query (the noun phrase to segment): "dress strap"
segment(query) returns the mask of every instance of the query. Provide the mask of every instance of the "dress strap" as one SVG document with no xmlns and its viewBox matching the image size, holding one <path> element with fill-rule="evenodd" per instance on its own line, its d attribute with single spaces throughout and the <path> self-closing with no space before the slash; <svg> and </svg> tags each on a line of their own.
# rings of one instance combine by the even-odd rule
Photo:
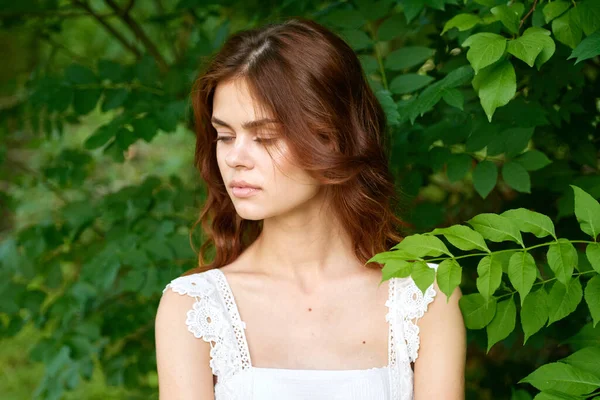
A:
<svg viewBox="0 0 600 400">
<path fill-rule="evenodd" d="M 417 324 L 418 320 L 424 315 L 428 308 L 428 306 L 434 299 L 436 292 L 432 284 L 428 287 L 424 294 L 411 277 L 399 281 L 397 288 L 397 304 L 402 321 L 404 337 L 406 344 L 409 361 L 414 363 L 418 357 L 418 352 L 420 345 L 420 338 L 419 336 L 420 330 Z M 438 264 L 429 263 L 427 265 L 437 271 Z"/>
<path fill-rule="evenodd" d="M 222 298 L 231 321 L 235 338 L 239 351 L 241 367 L 241 370 L 245 370 L 250 369 L 252 364 L 250 357 L 249 349 L 245 333 L 246 325 L 244 321 L 242 321 L 232 290 L 224 274 L 219 268 L 212 270 L 217 284 L 217 288 Z"/>
<path fill-rule="evenodd" d="M 404 278 L 390 278 L 389 283 L 389 297 L 386 303 L 388 310 L 386 320 L 389 324 L 389 334 L 388 339 L 389 345 L 390 393 L 392 399 L 411 400 L 413 396 L 413 372 L 409 364 L 417 360 L 420 341 L 419 336 L 419 328 L 416 324 L 419 318 L 423 316 L 427 309 L 428 304 L 432 302 L 436 293 L 433 284 L 426 290 L 424 295 L 416 285 L 411 276 Z M 428 264 L 429 267 L 437 270 L 437 264 Z"/>
</svg>

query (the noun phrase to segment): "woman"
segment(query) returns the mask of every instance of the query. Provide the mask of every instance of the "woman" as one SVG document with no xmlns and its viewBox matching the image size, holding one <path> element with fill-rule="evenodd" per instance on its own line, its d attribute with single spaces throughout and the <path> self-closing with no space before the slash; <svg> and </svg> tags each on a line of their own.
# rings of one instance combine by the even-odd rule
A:
<svg viewBox="0 0 600 400">
<path fill-rule="evenodd" d="M 316 22 L 298 18 L 239 33 L 229 39 L 200 76 L 192 94 L 197 128 L 196 163 L 208 188 L 208 198 L 199 219 L 208 238 L 200 250 L 200 267 L 173 280 L 165 289 L 156 315 L 156 347 L 161 400 L 188 399 L 379 399 L 464 399 L 465 329 L 458 305 L 459 289 L 446 301 L 435 282 L 423 295 L 410 276 L 381 282 L 381 265 L 365 262 L 378 252 L 387 251 L 402 239 L 396 233 L 401 221 L 393 213 L 395 186 L 387 165 L 384 112 L 369 87 L 356 55 L 343 40 Z M 217 250 L 210 265 L 203 262 L 209 243 Z"/>
</svg>

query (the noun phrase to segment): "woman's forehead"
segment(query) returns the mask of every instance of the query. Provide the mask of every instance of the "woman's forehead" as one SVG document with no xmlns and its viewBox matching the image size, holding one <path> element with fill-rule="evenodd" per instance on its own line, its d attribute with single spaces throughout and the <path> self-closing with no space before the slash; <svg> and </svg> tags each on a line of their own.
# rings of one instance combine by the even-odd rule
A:
<svg viewBox="0 0 600 400">
<path fill-rule="evenodd" d="M 249 87 L 244 79 L 238 77 L 238 79 L 222 82 L 217 85 L 213 99 L 213 117 L 220 121 L 235 123 L 239 123 L 240 127 L 244 123 L 259 120 L 264 120 L 264 123 L 278 123 L 269 109 L 260 104 L 252 94 Z"/>
</svg>

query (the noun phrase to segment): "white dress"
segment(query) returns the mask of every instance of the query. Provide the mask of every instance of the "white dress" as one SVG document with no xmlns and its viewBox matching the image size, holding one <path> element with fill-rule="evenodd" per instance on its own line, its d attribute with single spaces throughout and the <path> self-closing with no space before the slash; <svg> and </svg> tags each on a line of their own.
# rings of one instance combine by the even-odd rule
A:
<svg viewBox="0 0 600 400">
<path fill-rule="evenodd" d="M 359 370 L 311 370 L 260 368 L 252 366 L 251 360 L 245 336 L 245 324 L 241 319 L 233 294 L 225 276 L 219 268 L 176 278 L 167 285 L 163 292 L 170 288 L 177 293 L 195 298 L 193 308 L 188 311 L 185 323 L 188 329 L 195 337 L 211 343 L 210 364 L 213 374 L 219 378 L 214 388 L 215 400 L 339 400 L 413 400 L 413 372 L 409 364 L 417 359 L 419 346 L 419 328 L 412 320 L 423 316 L 436 294 L 432 284 L 426 291 L 424 296 L 411 277 L 390 279 L 387 305 L 388 311 L 385 317 L 389 327 L 388 344 L 388 366 Z M 432 268 L 437 269 L 437 264 L 427 264 Z"/>
</svg>

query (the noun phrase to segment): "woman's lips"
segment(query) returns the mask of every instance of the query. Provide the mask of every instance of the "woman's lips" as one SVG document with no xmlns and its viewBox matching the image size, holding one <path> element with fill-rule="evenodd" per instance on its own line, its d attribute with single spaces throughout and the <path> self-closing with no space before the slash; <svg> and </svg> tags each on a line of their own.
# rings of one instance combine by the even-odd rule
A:
<svg viewBox="0 0 600 400">
<path fill-rule="evenodd" d="M 237 197 L 243 198 L 250 197 L 254 195 L 260 191 L 261 189 L 256 188 L 244 187 L 233 187 L 232 189 L 232 193 Z"/>
</svg>

